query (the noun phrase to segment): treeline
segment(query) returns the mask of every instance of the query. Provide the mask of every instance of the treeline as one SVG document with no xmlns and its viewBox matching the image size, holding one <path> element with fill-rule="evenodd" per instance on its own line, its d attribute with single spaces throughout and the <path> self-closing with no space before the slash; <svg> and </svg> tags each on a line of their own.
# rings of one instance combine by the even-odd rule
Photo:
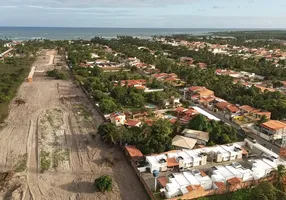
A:
<svg viewBox="0 0 286 200">
<path fill-rule="evenodd" d="M 215 76 L 215 68 L 211 66 L 206 70 L 201 70 L 198 68 L 191 68 L 187 66 L 177 64 L 173 60 L 161 55 L 156 57 L 149 52 L 145 51 L 139 50 L 137 45 L 135 45 L 135 41 L 140 41 L 138 46 L 142 45 L 142 41 L 140 39 L 117 39 L 107 40 L 100 38 L 95 38 L 91 41 L 93 42 L 109 46 L 116 51 L 121 52 L 131 57 L 136 57 L 149 64 L 155 64 L 157 68 L 164 72 L 173 72 L 179 75 L 179 77 L 185 80 L 190 85 L 196 85 L 205 86 L 210 89 L 215 91 L 216 96 L 220 97 L 235 104 L 245 104 L 272 112 L 272 119 L 286 119 L 286 96 L 278 92 L 262 92 L 255 87 L 247 88 L 240 84 L 233 84 L 233 78 L 226 76 Z M 180 47 L 174 47 L 177 57 L 184 56 L 193 56 L 184 50 L 184 48 L 180 49 Z M 148 41 L 149 47 L 151 46 L 152 41 Z M 235 60 L 228 60 L 231 64 Z M 127 43 L 131 40 L 132 44 Z M 207 52 L 204 50 L 202 55 Z M 236 61 L 240 62 L 241 58 Z M 216 60 L 212 61 L 216 63 Z M 199 61 L 204 61 L 203 59 Z"/>
<path fill-rule="evenodd" d="M 114 125 L 115 124 L 108 123 L 100 125 L 98 129 L 98 132 L 103 140 L 108 143 L 113 144 L 124 144 L 126 143 L 130 145 L 135 145 L 145 155 L 155 153 L 161 153 L 172 149 L 172 135 L 174 126 L 167 120 L 160 120 L 155 121 L 153 125 L 149 126 L 146 124 L 140 127 L 136 127 L 126 128 L 124 126 L 119 128 Z"/>
<path fill-rule="evenodd" d="M 162 55 L 164 51 L 171 55 L 168 57 L 178 61 L 181 57 L 191 57 L 196 61 L 193 63 L 203 62 L 214 68 L 223 68 L 231 69 L 239 71 L 243 70 L 244 71 L 253 72 L 260 75 L 264 76 L 268 79 L 273 79 L 286 80 L 286 71 L 283 65 L 276 67 L 272 62 L 262 58 L 258 60 L 253 58 L 243 59 L 238 56 L 230 56 L 222 54 L 214 54 L 211 52 L 209 52 L 207 48 L 199 50 L 201 51 L 190 50 L 186 47 L 182 46 L 174 46 L 150 40 L 129 37 L 127 36 L 122 36 L 117 39 L 110 40 L 105 40 L 100 38 L 96 38 L 92 39 L 92 41 L 101 43 L 106 45 L 111 44 L 117 49 L 124 52 L 128 55 L 131 53 L 135 54 L 141 57 L 143 61 L 149 64 L 153 63 L 155 59 L 155 56 L 151 54 L 148 54 L 149 51 L 145 49 L 134 49 L 130 52 L 131 47 L 136 47 L 143 46 L 155 51 L 156 51 L 157 55 Z M 121 44 L 121 47 L 117 46 Z"/>
<path fill-rule="evenodd" d="M 286 40 L 286 31 L 284 30 L 261 30 L 259 31 L 238 31 L 220 32 L 213 32 L 214 35 L 225 36 L 230 36 L 235 37 L 238 39 L 250 40 L 253 39 L 275 39 Z"/>
<path fill-rule="evenodd" d="M 276 40 L 264 39 L 256 39 L 252 38 L 247 40 L 242 36 L 237 37 L 239 38 L 225 38 L 214 35 L 208 36 L 195 36 L 183 34 L 177 34 L 179 35 L 167 36 L 166 39 L 170 41 L 175 40 L 177 41 L 184 40 L 191 42 L 195 42 L 199 41 L 214 44 L 227 45 L 225 44 L 232 46 L 236 46 L 252 48 L 265 48 L 269 50 L 274 49 L 281 49 L 286 50 L 286 46 L 281 42 Z M 224 35 L 222 36 L 226 36 L 228 35 Z"/>
<path fill-rule="evenodd" d="M 34 61 L 34 57 L 28 57 L 24 56 L 26 57 L 15 58 L 17 57 L 7 58 L 3 61 L 5 62 L 0 62 L 0 124 L 5 119 L 8 114 L 8 105 L 9 103 L 15 95 L 19 86 L 25 79 L 29 71 L 30 67 Z"/>
</svg>

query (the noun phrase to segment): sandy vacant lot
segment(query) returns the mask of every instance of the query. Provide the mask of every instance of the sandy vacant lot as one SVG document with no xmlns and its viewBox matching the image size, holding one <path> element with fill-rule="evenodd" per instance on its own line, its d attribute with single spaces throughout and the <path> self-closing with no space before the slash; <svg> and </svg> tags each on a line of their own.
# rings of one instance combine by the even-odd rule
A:
<svg viewBox="0 0 286 200">
<path fill-rule="evenodd" d="M 9 116 L 6 121 L 6 125 L 0 132 L 0 172 L 15 170 L 15 174 L 0 174 L 0 193 L 1 199 L 32 199 L 36 200 L 43 199 L 101 199 L 110 199 L 143 200 L 148 198 L 141 184 L 123 154 L 119 149 L 111 148 L 102 143 L 96 134 L 97 127 L 103 120 L 86 98 L 81 90 L 70 80 L 55 80 L 45 77 L 44 71 L 55 68 L 66 67 L 62 57 L 54 50 L 42 50 L 34 64 L 37 68 L 32 83 L 23 83 L 20 87 L 16 98 L 11 104 Z M 108 193 L 95 192 L 93 185 L 94 179 L 106 173 L 114 178 L 114 188 L 112 192 Z M 24 100 L 25 104 L 17 104 L 16 99 Z"/>
</svg>

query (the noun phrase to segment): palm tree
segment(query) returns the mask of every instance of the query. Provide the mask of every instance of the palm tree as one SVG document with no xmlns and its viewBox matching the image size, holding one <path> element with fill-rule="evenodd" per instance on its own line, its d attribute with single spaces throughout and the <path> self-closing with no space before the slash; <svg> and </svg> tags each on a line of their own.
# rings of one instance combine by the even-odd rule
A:
<svg viewBox="0 0 286 200">
<path fill-rule="evenodd" d="M 276 188 L 284 192 L 286 191 L 286 188 L 284 182 L 285 184 L 286 173 L 286 169 L 284 165 L 281 164 L 277 166 L 276 175 L 276 185 L 275 183 Z"/>
<path fill-rule="evenodd" d="M 257 125 L 259 125 L 268 121 L 267 117 L 264 115 L 262 115 L 260 119 L 257 121 Z"/>
<path fill-rule="evenodd" d="M 116 144 L 118 141 L 118 136 L 116 128 L 113 124 L 109 123 L 105 123 L 105 124 L 100 125 L 98 129 L 98 133 L 99 133 L 103 141 L 107 143 Z"/>
</svg>

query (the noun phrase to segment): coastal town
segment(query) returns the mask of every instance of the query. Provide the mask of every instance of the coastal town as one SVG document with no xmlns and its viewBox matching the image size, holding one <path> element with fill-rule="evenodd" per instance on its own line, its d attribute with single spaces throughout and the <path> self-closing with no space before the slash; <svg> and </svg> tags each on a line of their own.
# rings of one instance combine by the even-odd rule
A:
<svg viewBox="0 0 286 200">
<path fill-rule="evenodd" d="M 176 35 L 172 36 L 158 36 L 148 39 L 143 39 L 125 36 L 109 39 L 96 37 L 91 40 L 49 41 L 3 41 L 0 54 L 0 68 L 13 66 L 13 59 L 27 59 L 27 67 L 17 70 L 23 77 L 14 82 L 12 88 L 0 83 L 0 105 L 11 106 L 4 113 L 0 112 L 0 121 L 3 125 L 0 134 L 3 138 L 1 142 L 1 153 L 4 165 L 0 167 L 4 174 L 0 194 L 23 199 L 65 199 L 67 195 L 74 199 L 169 199 L 173 200 L 186 199 L 210 199 L 214 196 L 223 198 L 229 195 L 234 199 L 241 195 L 239 191 L 244 191 L 244 198 L 252 200 L 267 191 L 260 188 L 272 186 L 277 200 L 286 199 L 285 187 L 286 183 L 286 49 L 285 42 L 268 40 L 259 41 L 249 40 L 238 41 L 236 37 Z M 93 181 L 103 175 L 109 176 L 113 181 L 113 189 L 103 193 L 94 190 Z M 0 81 L 18 76 L 8 71 L 0 74 Z M 26 141 L 21 144 L 21 133 Z M 19 146 L 18 150 L 12 150 L 14 146 Z M 19 90 L 11 90 L 17 86 Z"/>
</svg>

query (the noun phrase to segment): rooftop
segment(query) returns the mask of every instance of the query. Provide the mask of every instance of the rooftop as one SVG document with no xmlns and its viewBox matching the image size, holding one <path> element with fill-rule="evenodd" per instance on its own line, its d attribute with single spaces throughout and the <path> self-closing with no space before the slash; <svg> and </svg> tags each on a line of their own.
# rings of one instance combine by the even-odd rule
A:
<svg viewBox="0 0 286 200">
<path fill-rule="evenodd" d="M 167 158 L 167 166 L 170 167 L 178 166 L 179 164 L 175 158 Z"/>
<path fill-rule="evenodd" d="M 195 145 L 197 142 L 197 140 L 192 138 L 185 137 L 183 136 L 178 135 L 174 137 L 172 141 L 172 145 L 175 146 L 188 149 L 192 149 Z"/>
<path fill-rule="evenodd" d="M 286 128 L 286 124 L 280 121 L 276 120 L 270 120 L 266 122 L 261 124 L 261 126 L 272 130 L 277 130 L 281 129 Z"/>
<path fill-rule="evenodd" d="M 242 179 L 240 178 L 235 177 L 233 178 L 232 178 L 227 181 L 230 185 L 234 185 L 238 184 L 242 182 Z"/>
<path fill-rule="evenodd" d="M 142 123 L 141 122 L 140 120 L 128 119 L 127 121 L 126 119 L 125 125 L 130 126 L 136 126 Z"/>
<path fill-rule="evenodd" d="M 248 105 L 242 105 L 244 106 L 240 106 L 239 108 L 244 111 L 249 112 L 255 109 L 255 108 L 252 107 Z"/>
<path fill-rule="evenodd" d="M 126 151 L 129 153 L 130 157 L 133 157 L 131 158 L 136 157 L 143 157 L 143 155 L 140 150 L 135 147 L 136 146 L 129 145 L 127 146 L 125 146 Z"/>
<path fill-rule="evenodd" d="M 226 109 L 229 105 L 232 105 L 230 103 L 226 102 L 219 102 L 215 104 L 215 106 L 222 110 Z"/>
<path fill-rule="evenodd" d="M 187 137 L 196 138 L 194 139 L 204 140 L 206 142 L 210 141 L 209 140 L 209 133 L 201 131 L 189 129 L 184 129 L 182 133 L 183 134 Z"/>
</svg>

